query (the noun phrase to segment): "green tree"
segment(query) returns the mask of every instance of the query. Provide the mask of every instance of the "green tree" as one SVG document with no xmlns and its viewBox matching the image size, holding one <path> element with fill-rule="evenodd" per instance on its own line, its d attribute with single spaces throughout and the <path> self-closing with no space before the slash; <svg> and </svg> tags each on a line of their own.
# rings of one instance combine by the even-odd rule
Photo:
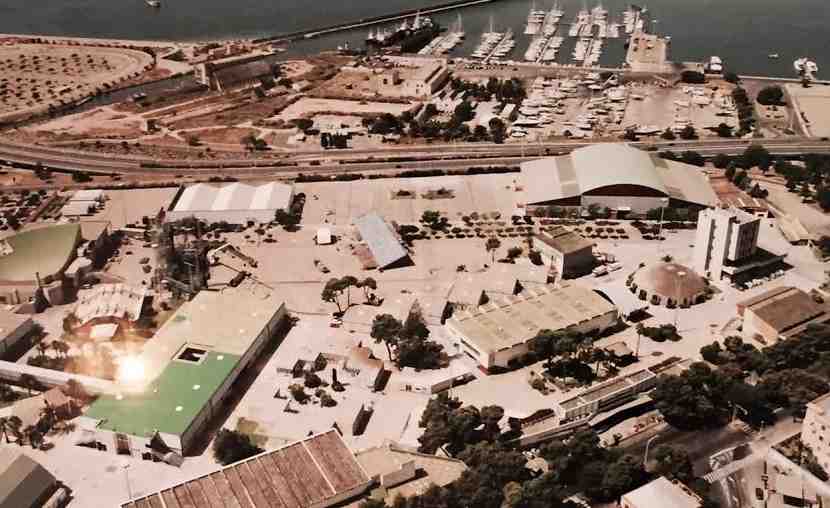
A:
<svg viewBox="0 0 830 508">
<path fill-rule="evenodd" d="M 691 125 L 688 125 L 682 129 L 679 134 L 680 138 L 684 140 L 693 140 L 698 138 L 695 128 Z"/>
<path fill-rule="evenodd" d="M 666 128 L 661 135 L 661 138 L 665 140 L 673 140 L 677 139 L 675 134 L 671 128 Z"/>
<path fill-rule="evenodd" d="M 606 499 L 616 499 L 626 493 L 631 491 L 644 484 L 648 477 L 644 470 L 640 459 L 631 455 L 624 455 L 615 462 L 609 465 L 602 483 L 603 492 Z"/>
<path fill-rule="evenodd" d="M 664 445 L 656 447 L 653 458 L 657 461 L 655 472 L 660 475 L 675 479 L 683 483 L 689 483 L 694 479 L 693 466 L 691 460 L 687 451 L 681 448 Z"/>
<path fill-rule="evenodd" d="M 345 288 L 342 284 L 341 280 L 336 278 L 331 278 L 324 287 L 321 294 L 321 298 L 324 302 L 333 303 L 337 306 L 338 313 L 342 315 L 343 311 L 340 301 L 342 295 Z"/>
<path fill-rule="evenodd" d="M 18 381 L 21 386 L 26 389 L 31 397 L 33 391 L 41 388 L 39 381 L 34 376 L 30 374 L 25 373 L 20 375 Z"/>
<path fill-rule="evenodd" d="M 212 448 L 214 458 L 218 462 L 223 465 L 231 464 L 258 454 L 263 452 L 263 449 L 253 444 L 249 436 L 240 432 L 223 428 L 219 432 L 214 440 Z"/>
<path fill-rule="evenodd" d="M 501 245 L 501 241 L 497 238 L 493 236 L 487 239 L 485 243 L 485 247 L 487 251 L 491 253 L 491 259 L 492 263 L 495 263 L 495 252 L 499 249 Z"/>
<path fill-rule="evenodd" d="M 364 293 L 364 297 L 367 302 L 371 301 L 370 300 L 370 291 L 376 291 L 378 287 L 377 283 L 375 279 L 371 277 L 367 277 L 360 281 L 357 287 L 363 289 Z"/>
<path fill-rule="evenodd" d="M 733 128 L 728 125 L 728 124 L 721 122 L 715 129 L 717 136 L 723 138 L 731 138 L 733 135 Z"/>
<path fill-rule="evenodd" d="M 392 348 L 397 347 L 403 326 L 402 322 L 389 314 L 382 314 L 376 316 L 373 321 L 370 336 L 374 339 L 376 343 L 383 343 L 386 347 L 390 361 L 393 360 L 392 353 Z"/>
<path fill-rule="evenodd" d="M 763 105 L 771 106 L 772 105 L 785 105 L 783 89 L 777 85 L 771 85 L 760 90 L 757 96 L 757 102 Z"/>
<path fill-rule="evenodd" d="M 300 221 L 300 217 L 292 213 L 287 212 L 282 209 L 277 209 L 275 213 L 275 221 L 282 226 L 286 231 L 290 231 L 294 230 Z"/>
<path fill-rule="evenodd" d="M 728 166 L 731 161 L 731 157 L 725 154 L 721 153 L 716 155 L 712 160 L 714 166 L 719 169 L 724 169 Z"/>
<path fill-rule="evenodd" d="M 730 413 L 730 406 L 725 394 L 731 380 L 709 368 L 705 363 L 694 363 L 685 371 L 678 375 L 663 375 L 651 395 L 661 413 L 669 424 L 681 430 L 696 430 L 719 427 L 727 423 Z"/>
</svg>

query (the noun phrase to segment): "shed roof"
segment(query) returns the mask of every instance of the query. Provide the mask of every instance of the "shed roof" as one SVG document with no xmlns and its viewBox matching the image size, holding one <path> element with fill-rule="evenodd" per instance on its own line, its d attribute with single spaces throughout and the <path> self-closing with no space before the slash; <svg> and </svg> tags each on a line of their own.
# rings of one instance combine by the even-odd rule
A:
<svg viewBox="0 0 830 508">
<path fill-rule="evenodd" d="M 409 480 L 400 485 L 387 489 L 386 499 L 391 501 L 398 495 L 405 497 L 415 496 L 423 493 L 432 485 L 443 487 L 457 480 L 467 468 L 463 461 L 456 459 L 418 453 L 393 443 L 386 444 L 363 450 L 356 454 L 357 459 L 371 477 L 390 474 L 399 471 L 403 465 L 412 461 L 419 473 L 416 477 Z"/>
<path fill-rule="evenodd" d="M 370 485 L 370 479 L 336 431 L 331 430 L 227 466 L 213 473 L 201 476 L 123 504 L 121 508 L 138 508 L 162 506 L 169 508 L 232 506 L 287 508 L 310 508 L 314 506 L 327 506 L 325 501 L 350 493 L 358 494 Z"/>
<path fill-rule="evenodd" d="M 7 508 L 34 508 L 40 505 L 35 503 L 56 486 L 56 478 L 41 465 L 18 449 L 5 446 L 0 449 L 0 507 Z"/>
<path fill-rule="evenodd" d="M 237 84 L 262 78 L 274 75 L 273 67 L 271 63 L 265 60 L 257 60 L 224 67 L 214 71 L 213 74 L 215 78 L 223 88 Z"/>
<path fill-rule="evenodd" d="M 797 288 L 788 286 L 772 289 L 745 301 L 739 303 L 738 306 L 750 310 L 760 319 L 779 332 L 784 332 L 808 322 L 828 315 L 824 306 L 816 302 L 805 292 Z"/>
<path fill-rule="evenodd" d="M 372 212 L 355 220 L 355 224 L 363 241 L 367 244 L 376 262 L 378 267 L 383 268 L 393 264 L 408 256 L 407 252 L 402 246 L 400 241 L 390 226 L 376 213 Z"/>
<path fill-rule="evenodd" d="M 539 159 L 522 164 L 522 177 L 524 181 L 525 202 L 529 204 L 539 203 L 573 197 L 608 186 L 617 185 L 628 185 L 645 187 L 671 198 L 704 205 L 713 205 L 716 201 L 716 197 L 708 182 L 707 177 L 697 167 L 679 162 L 665 160 L 656 155 L 623 144 L 603 143 L 580 148 L 567 155 Z"/>
</svg>

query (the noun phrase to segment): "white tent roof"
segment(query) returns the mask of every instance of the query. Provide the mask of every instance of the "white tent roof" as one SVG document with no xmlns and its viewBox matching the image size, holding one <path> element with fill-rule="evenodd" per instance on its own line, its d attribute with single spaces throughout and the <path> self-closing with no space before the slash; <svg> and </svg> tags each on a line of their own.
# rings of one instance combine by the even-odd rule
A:
<svg viewBox="0 0 830 508">
<path fill-rule="evenodd" d="M 202 183 L 190 186 L 181 195 L 174 209 L 179 212 L 250 210 L 267 210 L 286 209 L 290 207 L 293 196 L 293 186 L 276 182 L 255 186 L 236 182 L 231 184 L 219 187 Z"/>
</svg>

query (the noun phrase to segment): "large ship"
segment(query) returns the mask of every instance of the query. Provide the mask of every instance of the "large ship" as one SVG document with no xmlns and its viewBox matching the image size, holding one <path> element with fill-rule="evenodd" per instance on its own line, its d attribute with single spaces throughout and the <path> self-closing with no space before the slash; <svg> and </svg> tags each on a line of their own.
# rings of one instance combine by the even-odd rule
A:
<svg viewBox="0 0 830 508">
<path fill-rule="evenodd" d="M 433 40 L 441 31 L 441 27 L 426 16 L 421 16 L 419 12 L 412 21 L 405 20 L 399 25 L 393 28 L 380 28 L 375 31 L 370 30 L 365 42 L 367 46 L 383 48 L 395 46 L 399 46 L 402 53 L 416 53 Z"/>
</svg>

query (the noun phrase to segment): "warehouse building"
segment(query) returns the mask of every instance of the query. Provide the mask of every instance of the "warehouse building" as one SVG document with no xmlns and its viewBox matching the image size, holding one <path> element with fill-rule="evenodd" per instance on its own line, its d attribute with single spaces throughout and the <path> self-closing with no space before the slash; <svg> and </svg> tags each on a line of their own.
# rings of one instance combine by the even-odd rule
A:
<svg viewBox="0 0 830 508">
<path fill-rule="evenodd" d="M 655 153 L 645 152 L 627 145 L 606 143 L 584 147 L 562 156 L 545 158 L 521 164 L 521 173 L 524 205 L 528 213 L 539 207 L 554 206 L 588 207 L 594 205 L 609 209 L 619 215 L 632 214 L 644 214 L 650 210 L 666 206 L 678 208 L 707 208 L 717 203 L 717 197 L 709 184 L 706 176 L 698 167 L 661 158 Z"/>
<path fill-rule="evenodd" d="M 403 246 L 393 227 L 377 214 L 373 212 L 358 218 L 354 222 L 362 244 L 356 248 L 356 253 L 365 268 L 389 269 L 404 266 L 411 264 L 409 254 Z"/>
<path fill-rule="evenodd" d="M 68 495 L 65 488 L 60 485 L 52 474 L 37 462 L 19 449 L 7 446 L 0 448 L 0 508 L 34 508 L 63 506 L 68 499 Z"/>
<path fill-rule="evenodd" d="M 174 221 L 189 217 L 193 217 L 210 223 L 224 221 L 233 224 L 245 224 L 249 221 L 260 223 L 267 223 L 273 221 L 277 210 L 289 211 L 294 197 L 294 190 L 292 185 L 275 182 L 259 185 L 252 185 L 237 182 L 222 186 L 201 183 L 184 188 L 173 202 L 166 215 L 166 221 Z"/>
<path fill-rule="evenodd" d="M 203 63 L 196 65 L 195 75 L 197 80 L 211 89 L 224 92 L 234 89 L 249 87 L 265 83 L 271 85 L 279 71 L 279 66 L 266 54 L 259 53 L 253 55 L 235 56 Z"/>
<path fill-rule="evenodd" d="M 14 313 L 5 309 L 0 309 L 0 360 L 11 350 L 13 350 L 35 331 L 35 324 L 30 316 L 21 314 Z"/>
<path fill-rule="evenodd" d="M 773 344 L 781 340 L 803 331 L 809 324 L 824 322 L 830 320 L 826 305 L 816 302 L 810 295 L 799 289 L 789 286 L 783 286 L 766 291 L 761 294 L 737 304 L 738 314 L 743 318 L 742 335 L 745 340 L 754 340 L 769 344 Z"/>
<path fill-rule="evenodd" d="M 580 235 L 562 226 L 556 226 L 548 231 L 543 231 L 533 238 L 533 248 L 541 254 L 543 261 L 556 271 L 558 276 L 565 279 L 579 277 L 590 273 L 596 263 L 593 254 L 593 243 Z"/>
<path fill-rule="evenodd" d="M 451 337 L 456 340 L 459 350 L 478 362 L 481 368 L 486 371 L 494 367 L 506 367 L 529 352 L 531 340 L 543 329 L 579 333 L 601 332 L 614 326 L 618 321 L 618 310 L 603 297 L 589 288 L 567 282 L 559 287 L 547 286 L 525 290 L 522 294 L 515 296 L 502 295 L 490 298 L 488 303 L 473 309 L 456 311 L 446 324 Z"/>
<path fill-rule="evenodd" d="M 153 451 L 166 458 L 167 453 L 186 454 L 208 421 L 214 416 L 242 371 L 253 363 L 275 333 L 286 314 L 285 305 L 271 296 L 263 298 L 241 289 L 232 291 L 214 292 L 202 291 L 191 301 L 184 304 L 145 345 L 142 354 L 119 366 L 119 385 L 123 392 L 114 396 L 105 395 L 96 400 L 84 415 L 81 426 L 87 431 L 87 440 L 102 443 L 109 449 L 121 454 L 141 455 Z"/>
<path fill-rule="evenodd" d="M 370 488 L 372 481 L 336 430 L 330 430 L 235 463 L 208 474 L 176 484 L 157 492 L 130 500 L 120 508 L 168 507 L 192 507 L 229 506 L 262 507 L 325 508 L 340 504 L 364 493 Z"/>
</svg>

